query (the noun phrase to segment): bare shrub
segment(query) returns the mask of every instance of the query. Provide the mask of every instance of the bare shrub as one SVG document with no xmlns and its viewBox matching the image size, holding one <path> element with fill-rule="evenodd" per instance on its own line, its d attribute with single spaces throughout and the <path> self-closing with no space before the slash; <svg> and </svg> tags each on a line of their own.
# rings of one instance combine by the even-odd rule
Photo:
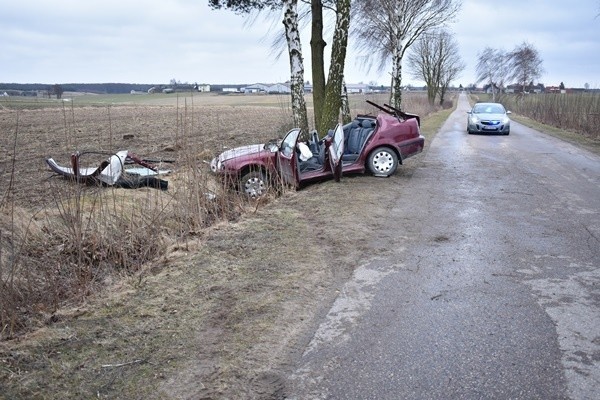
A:
<svg viewBox="0 0 600 400">
<path fill-rule="evenodd" d="M 137 106 L 80 107 L 41 109 L 0 110 L 0 124 L 13 134 L 0 137 L 0 147 L 6 150 L 0 159 L 0 180 L 3 190 L 0 200 L 0 340 L 52 321 L 54 312 L 67 302 L 77 302 L 119 277 L 141 273 L 145 265 L 166 253 L 171 244 L 199 235 L 203 229 L 218 221 L 234 219 L 249 206 L 257 207 L 212 178 L 206 162 L 224 147 L 231 147 L 276 136 L 287 118 L 283 103 L 277 107 L 239 108 L 229 106 L 197 107 L 187 97 L 174 107 Z M 88 149 L 109 153 L 126 148 L 158 160 L 171 159 L 174 163 L 160 165 L 173 170 L 169 178 L 169 190 L 165 192 L 150 188 L 131 190 L 81 185 L 73 182 L 52 178 L 42 159 L 51 155 L 61 164 L 68 164 L 68 157 L 73 151 Z M 101 158 L 86 160 L 90 166 L 97 165 Z"/>
<path fill-rule="evenodd" d="M 510 110 L 545 124 L 572 131 L 582 133 L 592 138 L 600 139 L 600 93 L 556 93 L 517 95 L 502 95 L 500 100 Z"/>
</svg>

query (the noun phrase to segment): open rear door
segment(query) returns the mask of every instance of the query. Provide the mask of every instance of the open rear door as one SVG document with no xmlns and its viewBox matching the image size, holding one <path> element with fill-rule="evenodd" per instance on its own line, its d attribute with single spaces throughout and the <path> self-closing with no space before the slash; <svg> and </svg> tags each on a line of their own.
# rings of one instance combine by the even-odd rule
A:
<svg viewBox="0 0 600 400">
<path fill-rule="evenodd" d="M 336 182 L 340 181 L 342 174 L 342 157 L 344 150 L 344 135 L 342 127 L 339 123 L 335 128 L 332 142 L 329 148 L 329 157 L 331 169 L 334 175 L 334 178 Z"/>
</svg>

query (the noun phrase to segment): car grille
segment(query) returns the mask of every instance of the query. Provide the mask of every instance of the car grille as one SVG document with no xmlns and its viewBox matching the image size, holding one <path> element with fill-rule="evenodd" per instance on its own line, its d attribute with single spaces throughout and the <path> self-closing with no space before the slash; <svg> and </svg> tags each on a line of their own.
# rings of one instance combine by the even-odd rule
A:
<svg viewBox="0 0 600 400">
<path fill-rule="evenodd" d="M 500 124 L 500 121 L 483 120 L 482 122 L 481 120 L 482 125 L 491 126 L 496 126 Z"/>
</svg>

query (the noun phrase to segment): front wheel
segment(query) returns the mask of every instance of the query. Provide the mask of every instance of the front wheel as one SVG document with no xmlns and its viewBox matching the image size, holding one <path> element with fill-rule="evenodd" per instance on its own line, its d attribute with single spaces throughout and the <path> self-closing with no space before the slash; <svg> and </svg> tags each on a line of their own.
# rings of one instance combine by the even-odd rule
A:
<svg viewBox="0 0 600 400">
<path fill-rule="evenodd" d="M 398 166 L 398 157 L 394 151 L 387 147 L 379 147 L 374 150 L 370 155 L 368 159 L 368 167 L 372 174 L 382 176 L 389 176 L 393 174 L 396 170 Z"/>
<path fill-rule="evenodd" d="M 267 177 L 265 173 L 261 171 L 251 171 L 243 176 L 240 181 L 240 188 L 248 197 L 256 199 L 261 197 L 265 195 L 269 189 L 269 182 Z"/>
</svg>

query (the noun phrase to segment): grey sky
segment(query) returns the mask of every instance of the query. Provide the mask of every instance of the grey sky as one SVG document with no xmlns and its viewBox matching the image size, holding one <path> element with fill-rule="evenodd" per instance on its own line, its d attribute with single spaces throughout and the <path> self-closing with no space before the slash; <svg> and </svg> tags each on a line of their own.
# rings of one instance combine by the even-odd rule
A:
<svg viewBox="0 0 600 400">
<path fill-rule="evenodd" d="M 212 83 L 246 83 L 287 81 L 289 76 L 287 55 L 276 60 L 271 51 L 271 39 L 282 29 L 277 21 L 268 23 L 261 19 L 249 26 L 244 18 L 227 11 L 210 11 L 206 0 L 0 0 L 0 82 L 37 83 L 78 83 L 113 82 L 136 83 L 167 83 L 174 78 L 183 82 Z M 547 85 L 557 85 L 562 81 L 569 87 L 581 87 L 586 83 L 595 88 L 600 88 L 600 9 L 598 0 L 580 0 L 568 2 L 555 0 L 463 0 L 463 8 L 456 21 L 448 26 L 454 33 L 467 69 L 455 83 L 465 85 L 474 82 L 477 53 L 487 46 L 510 50 L 526 40 L 539 50 L 546 71 L 539 81 Z M 359 55 L 351 47 L 347 59 L 346 82 L 354 83 L 375 81 L 380 84 L 389 84 L 388 72 L 366 71 L 356 60 Z M 309 43 L 306 37 L 303 43 L 307 70 L 305 79 L 310 80 Z M 405 69 L 404 83 L 422 84 Z"/>
</svg>

